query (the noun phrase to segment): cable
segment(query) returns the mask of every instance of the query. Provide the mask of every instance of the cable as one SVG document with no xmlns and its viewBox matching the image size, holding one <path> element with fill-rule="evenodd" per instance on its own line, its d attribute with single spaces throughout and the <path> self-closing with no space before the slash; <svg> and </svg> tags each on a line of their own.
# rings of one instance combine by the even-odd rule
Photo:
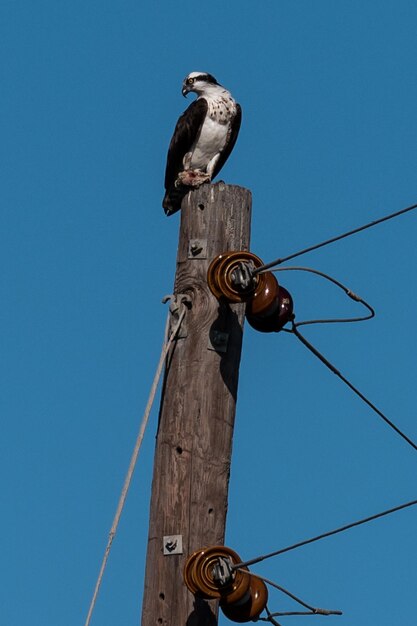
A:
<svg viewBox="0 0 417 626">
<path fill-rule="evenodd" d="M 282 258 L 279 258 L 269 263 L 262 265 L 254 270 L 253 275 L 255 275 L 263 271 L 271 268 L 289 260 L 320 248 L 345 238 L 369 228 L 404 214 L 417 208 L 417 204 L 412 205 L 394 213 L 388 215 L 342 234 L 324 241 Z"/>
<path fill-rule="evenodd" d="M 393 513 L 415 505 L 417 504 L 417 500 L 414 500 L 373 515 L 351 523 L 300 542 L 293 544 L 289 546 L 267 554 L 262 556 L 257 557 L 247 561 L 238 563 L 232 566 L 233 570 L 247 567 L 265 560 L 282 554 L 312 543 L 333 535 L 343 532 L 357 526 L 362 525 Z"/>
<path fill-rule="evenodd" d="M 257 618 L 261 621 L 268 621 L 274 626 L 281 626 L 281 624 L 275 620 L 273 615 L 269 610 L 267 606 L 266 607 L 265 609 L 267 613 L 268 618 Z"/>
<path fill-rule="evenodd" d="M 108 540 L 91 602 L 85 623 L 85 626 L 89 626 L 92 615 L 96 602 L 113 541 L 117 531 L 118 526 L 132 478 L 143 439 L 149 416 L 153 403 L 165 360 L 168 354 L 170 348 L 177 335 L 185 315 L 187 309 L 184 303 L 183 308 L 175 325 L 168 339 L 168 330 L 170 323 L 170 313 L 168 316 L 165 331 L 163 348 L 151 388 L 148 400 L 137 437 L 125 480 L 123 486 L 114 518 L 109 534 Z"/>
<path fill-rule="evenodd" d="M 309 615 L 307 616 L 316 615 L 340 615 L 344 614 L 340 611 L 335 611 L 323 612 L 322 613 L 320 609 L 312 612 L 310 611 L 298 611 L 278 612 L 270 613 L 271 617 L 280 616 L 304 616 Z M 267 618 L 257 618 L 261 621 L 270 621 L 269 617 Z"/>
<path fill-rule="evenodd" d="M 324 278 L 337 286 L 344 291 L 347 296 L 356 302 L 360 303 L 368 309 L 369 314 L 365 316 L 352 318 L 323 319 L 311 320 L 297 322 L 296 326 L 324 323 L 341 323 L 356 322 L 368 320 L 375 316 L 375 311 L 368 303 L 336 279 L 325 273 L 311 268 L 300 266 L 277 268 L 272 270 L 272 272 L 293 271 L 301 271 L 313 273 Z"/>
<path fill-rule="evenodd" d="M 323 609 L 314 607 L 308 604 L 283 587 L 272 581 L 262 576 L 251 571 L 249 575 L 253 576 L 274 587 L 310 611 L 307 613 L 296 613 L 299 614 L 309 614 L 332 615 L 342 615 L 342 612 L 333 610 Z M 237 571 L 241 571 L 247 575 L 247 569 L 239 567 Z M 288 613 L 276 613 L 275 615 L 288 615 Z"/>
<path fill-rule="evenodd" d="M 417 451 L 417 445 L 386 416 L 369 400 L 338 370 L 297 330 L 297 325 L 292 321 L 292 329 L 287 332 L 292 332 L 324 365 L 337 376 L 359 397 L 391 428 L 410 445 L 413 449 Z"/>
</svg>

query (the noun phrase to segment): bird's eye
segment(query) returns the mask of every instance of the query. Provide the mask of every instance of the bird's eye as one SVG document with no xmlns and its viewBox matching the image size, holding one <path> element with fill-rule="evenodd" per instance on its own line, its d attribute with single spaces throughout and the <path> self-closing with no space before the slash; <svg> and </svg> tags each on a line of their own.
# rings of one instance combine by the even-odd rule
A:
<svg viewBox="0 0 417 626">
<path fill-rule="evenodd" d="M 190 85 L 193 84 L 193 83 L 195 79 L 193 78 L 188 78 L 186 82 Z"/>
</svg>

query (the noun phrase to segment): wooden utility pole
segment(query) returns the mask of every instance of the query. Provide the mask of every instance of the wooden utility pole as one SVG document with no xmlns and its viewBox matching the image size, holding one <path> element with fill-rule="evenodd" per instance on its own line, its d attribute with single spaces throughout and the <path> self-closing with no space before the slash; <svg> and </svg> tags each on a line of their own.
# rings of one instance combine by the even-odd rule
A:
<svg viewBox="0 0 417 626">
<path fill-rule="evenodd" d="M 246 189 L 221 183 L 205 185 L 185 196 L 182 204 L 180 234 L 174 294 L 186 294 L 192 302 L 181 327 L 181 332 L 168 359 L 161 402 L 159 427 L 156 442 L 142 620 L 142 626 L 212 626 L 217 624 L 217 602 L 195 599 L 183 582 L 183 568 L 188 555 L 200 548 L 224 543 L 232 443 L 245 305 L 220 303 L 210 292 L 207 285 L 207 270 L 210 263 L 218 254 L 231 250 L 248 250 L 250 234 L 251 193 Z M 176 553 L 182 541 L 182 555 Z"/>
</svg>

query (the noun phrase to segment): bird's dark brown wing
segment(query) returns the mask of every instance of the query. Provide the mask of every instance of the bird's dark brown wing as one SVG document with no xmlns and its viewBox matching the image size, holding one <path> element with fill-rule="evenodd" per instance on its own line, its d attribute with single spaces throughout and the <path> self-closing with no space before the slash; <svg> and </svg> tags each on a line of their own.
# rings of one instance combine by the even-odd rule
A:
<svg viewBox="0 0 417 626">
<path fill-rule="evenodd" d="M 214 170 L 213 178 L 218 174 L 227 160 L 234 147 L 238 136 L 241 124 L 242 114 L 241 108 L 239 104 L 237 104 L 237 111 L 232 123 L 230 131 L 230 135 L 229 139 L 225 148 L 222 152 Z"/>
<path fill-rule="evenodd" d="M 193 102 L 179 118 L 172 137 L 168 151 L 165 178 L 165 189 L 168 191 L 173 187 L 179 172 L 183 170 L 183 159 L 186 153 L 189 152 L 201 129 L 208 108 L 207 101 L 203 98 L 199 98 Z"/>
</svg>

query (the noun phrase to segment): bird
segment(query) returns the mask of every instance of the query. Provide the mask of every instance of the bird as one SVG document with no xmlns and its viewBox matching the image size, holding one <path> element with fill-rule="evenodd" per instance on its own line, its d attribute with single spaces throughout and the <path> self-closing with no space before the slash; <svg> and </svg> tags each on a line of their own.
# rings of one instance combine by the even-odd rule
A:
<svg viewBox="0 0 417 626">
<path fill-rule="evenodd" d="M 211 182 L 224 165 L 235 145 L 240 129 L 242 113 L 241 108 L 228 90 L 218 83 L 214 76 L 206 72 L 193 71 L 187 75 L 182 84 L 182 94 L 185 98 L 191 92 L 196 93 L 197 97 L 178 119 L 168 150 L 165 177 L 165 194 L 162 205 L 166 214 L 170 215 L 181 209 L 181 201 L 189 190 Z"/>
</svg>

